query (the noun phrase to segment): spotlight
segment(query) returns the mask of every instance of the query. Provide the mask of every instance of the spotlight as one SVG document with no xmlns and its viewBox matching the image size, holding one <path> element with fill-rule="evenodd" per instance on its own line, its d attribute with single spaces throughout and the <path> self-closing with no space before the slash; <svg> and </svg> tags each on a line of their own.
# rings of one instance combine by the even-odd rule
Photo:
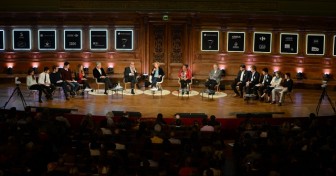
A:
<svg viewBox="0 0 336 176">
<path fill-rule="evenodd" d="M 114 74 L 114 68 L 112 67 L 108 67 L 107 69 L 107 73 L 110 74 Z"/>
<path fill-rule="evenodd" d="M 13 68 L 12 67 L 8 67 L 7 70 L 7 74 L 13 74 Z"/>
<path fill-rule="evenodd" d="M 296 77 L 298 80 L 302 80 L 304 77 L 304 76 L 302 72 L 298 72 L 296 75 Z"/>
<path fill-rule="evenodd" d="M 84 67 L 83 69 L 85 74 L 89 74 L 89 68 L 88 67 Z"/>
<path fill-rule="evenodd" d="M 221 69 L 221 76 L 224 77 L 226 76 L 226 72 L 225 69 Z"/>
<path fill-rule="evenodd" d="M 331 78 L 331 74 L 327 73 L 326 72 L 323 76 L 323 80 L 329 81 Z"/>
<path fill-rule="evenodd" d="M 38 74 L 38 67 L 33 67 L 34 74 Z"/>
</svg>

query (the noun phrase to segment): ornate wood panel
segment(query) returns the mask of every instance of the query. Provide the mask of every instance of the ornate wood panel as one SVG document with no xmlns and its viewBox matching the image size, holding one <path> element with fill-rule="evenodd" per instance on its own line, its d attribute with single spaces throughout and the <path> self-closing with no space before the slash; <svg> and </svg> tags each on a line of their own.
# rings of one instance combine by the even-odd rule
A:
<svg viewBox="0 0 336 176">
<path fill-rule="evenodd" d="M 185 56 L 184 55 L 184 51 L 186 47 L 184 47 L 184 39 L 185 29 L 184 24 L 180 24 L 158 23 L 154 23 L 150 25 L 150 37 L 149 35 L 150 41 L 150 55 L 151 59 L 150 60 L 152 63 L 156 61 L 160 62 L 162 67 L 167 75 L 166 78 L 176 78 L 178 70 L 184 61 Z"/>
</svg>

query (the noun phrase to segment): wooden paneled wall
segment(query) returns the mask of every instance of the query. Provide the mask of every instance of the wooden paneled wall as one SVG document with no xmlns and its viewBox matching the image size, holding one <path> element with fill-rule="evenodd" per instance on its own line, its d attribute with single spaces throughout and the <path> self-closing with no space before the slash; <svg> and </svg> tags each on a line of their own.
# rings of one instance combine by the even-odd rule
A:
<svg viewBox="0 0 336 176">
<path fill-rule="evenodd" d="M 69 61 L 73 70 L 78 63 L 89 67 L 91 73 L 96 61 L 102 62 L 105 69 L 109 66 L 113 66 L 115 74 L 122 74 L 125 66 L 134 61 L 138 70 L 142 73 L 149 73 L 152 67 L 152 63 L 157 60 L 161 62 L 168 79 L 176 79 L 178 71 L 183 63 L 189 64 L 196 78 L 203 79 L 207 77 L 209 71 L 214 63 L 218 63 L 220 67 L 226 70 L 226 75 L 231 76 L 236 75 L 240 65 L 245 63 L 248 67 L 255 64 L 260 71 L 264 67 L 268 67 L 271 72 L 275 71 L 290 72 L 294 77 L 297 71 L 302 71 L 308 80 L 320 80 L 324 72 L 334 74 L 336 70 L 332 54 L 333 46 L 333 37 L 336 33 L 336 28 L 328 24 L 332 19 L 313 17 L 307 17 L 303 19 L 299 16 L 281 17 L 277 16 L 261 15 L 251 18 L 250 16 L 217 14 L 171 13 L 168 21 L 163 21 L 161 13 L 101 13 L 65 13 L 46 14 L 51 18 L 42 17 L 36 13 L 27 13 L 24 22 L 20 18 L 6 23 L 1 17 L 2 24 L 1 28 L 6 31 L 6 50 L 0 53 L 0 72 L 5 74 L 8 66 L 13 66 L 15 75 L 25 73 L 28 68 L 37 65 L 41 71 L 44 66 L 61 65 L 65 61 Z M 33 33 L 33 50 L 25 52 L 14 52 L 11 47 L 11 30 L 18 27 L 31 28 Z M 56 28 L 58 32 L 58 50 L 50 52 L 37 51 L 37 30 L 44 27 Z M 69 52 L 63 50 L 63 39 L 62 32 L 68 27 L 77 27 L 83 29 L 83 50 L 79 52 Z M 89 51 L 89 37 L 88 32 L 91 27 L 107 28 L 109 32 L 109 47 L 105 52 Z M 114 46 L 114 32 L 115 28 L 132 28 L 134 32 L 134 51 L 115 51 Z M 307 33 L 325 34 L 325 56 L 309 56 L 305 54 L 305 42 Z M 291 32 L 299 34 L 299 53 L 294 55 L 284 55 L 279 52 L 280 32 Z M 252 49 L 253 35 L 254 31 L 272 32 L 272 52 L 268 54 L 255 54 Z M 227 52 L 227 31 L 241 31 L 246 32 L 245 53 L 233 53 Z M 202 30 L 210 30 L 219 31 L 219 51 L 213 52 L 207 52 L 201 51 L 201 34 Z M 77 18 L 81 20 L 73 20 Z"/>
</svg>

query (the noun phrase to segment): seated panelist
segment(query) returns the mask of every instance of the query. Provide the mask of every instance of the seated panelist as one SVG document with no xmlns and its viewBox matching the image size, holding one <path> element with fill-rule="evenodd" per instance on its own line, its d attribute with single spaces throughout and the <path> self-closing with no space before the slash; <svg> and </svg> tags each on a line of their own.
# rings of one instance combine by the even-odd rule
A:
<svg viewBox="0 0 336 176">
<path fill-rule="evenodd" d="M 70 100 L 69 98 L 69 94 L 70 90 L 65 82 L 62 80 L 61 75 L 59 71 L 59 69 L 55 64 L 52 68 L 52 73 L 50 73 L 50 81 L 53 86 L 57 86 L 62 87 L 66 100 Z"/>
<path fill-rule="evenodd" d="M 39 100 L 38 100 L 41 104 L 42 102 L 42 92 L 44 92 L 47 98 L 47 99 L 51 99 L 52 96 L 51 95 L 47 90 L 45 85 L 41 84 L 38 84 L 36 78 L 34 74 L 34 70 L 32 68 L 28 70 L 28 74 L 26 78 L 26 83 L 29 90 L 38 90 L 39 94 L 39 96 L 38 94 Z"/>
<path fill-rule="evenodd" d="M 247 82 L 249 77 L 249 73 L 246 69 L 246 66 L 245 65 L 241 65 L 240 68 L 239 72 L 238 72 L 237 76 L 234 81 L 231 85 L 231 87 L 234 91 L 235 92 L 235 96 L 240 96 L 242 99 L 243 95 L 243 89 L 246 85 L 246 81 Z M 239 87 L 239 91 L 238 93 L 237 86 Z"/>
<path fill-rule="evenodd" d="M 159 62 L 154 62 L 153 65 L 154 67 L 151 73 L 152 79 L 151 77 L 152 85 L 151 83 L 152 90 L 158 90 L 158 88 L 156 86 L 157 82 L 163 81 L 162 80 L 162 79 L 165 74 L 162 68 L 160 67 L 159 66 Z"/>
<path fill-rule="evenodd" d="M 124 72 L 124 81 L 126 82 L 130 82 L 131 84 L 131 94 L 135 94 L 134 89 L 135 84 L 139 81 L 137 80 L 139 77 L 137 72 L 135 66 L 134 62 L 131 62 L 129 67 L 125 67 Z"/>
<path fill-rule="evenodd" d="M 113 88 L 113 86 L 110 80 L 106 75 L 105 71 L 104 70 L 101 66 L 101 64 L 102 63 L 98 62 L 97 61 L 96 66 L 93 70 L 93 74 L 94 78 L 96 78 L 98 82 L 102 82 L 105 83 L 105 89 L 104 94 L 108 95 L 107 90 Z"/>
<path fill-rule="evenodd" d="M 75 72 L 75 79 L 78 83 L 83 85 L 83 89 L 85 89 L 93 91 L 93 89 L 91 89 L 91 87 L 88 82 L 84 69 L 83 65 L 82 64 L 78 64 L 77 67 L 76 71 Z M 84 95 L 84 92 L 82 92 L 82 95 Z"/>
<path fill-rule="evenodd" d="M 49 72 L 50 72 L 48 67 L 44 67 L 44 71 L 43 72 L 39 74 L 38 83 L 39 84 L 43 85 L 44 87 L 47 90 L 49 97 L 50 95 L 49 99 L 53 99 L 52 96 L 53 93 L 55 89 L 55 86 L 51 84 Z"/>
<path fill-rule="evenodd" d="M 260 83 L 255 86 L 257 90 L 258 89 L 259 89 L 260 95 L 265 95 L 263 94 L 264 92 L 269 86 L 272 79 L 272 78 L 268 73 L 268 68 L 263 68 L 262 71 L 262 75 L 260 81 Z M 261 101 L 264 100 L 264 96 L 259 96 L 262 98 L 260 99 Z M 259 97 L 258 95 L 257 97 Z"/>
<path fill-rule="evenodd" d="M 279 86 L 279 87 L 272 90 L 272 100 L 271 104 L 275 104 L 276 103 L 275 99 L 276 97 L 276 93 L 279 93 L 280 94 L 279 101 L 278 105 L 281 106 L 284 99 L 284 94 L 288 93 L 286 92 L 291 92 L 293 87 L 293 79 L 292 81 L 290 73 L 286 73 L 285 76 L 285 80 L 283 82 L 282 86 Z"/>
<path fill-rule="evenodd" d="M 209 78 L 206 80 L 205 85 L 209 90 L 215 90 L 215 86 L 219 84 L 221 80 L 222 73 L 217 64 L 213 64 L 213 68 L 209 73 Z"/>
<path fill-rule="evenodd" d="M 249 94 L 253 94 L 257 96 L 258 95 L 257 90 L 255 87 L 258 83 L 259 85 L 260 76 L 259 72 L 257 70 L 256 66 L 254 65 L 251 66 L 251 71 L 247 82 L 246 83 L 246 93 Z"/>
<path fill-rule="evenodd" d="M 75 92 L 79 89 L 79 84 L 73 79 L 73 75 L 71 70 L 70 69 L 70 63 L 66 61 L 65 63 L 64 61 L 64 66 L 62 70 L 61 71 L 62 80 L 69 86 L 70 86 L 71 92 L 69 93 L 73 96 L 77 95 L 76 94 Z"/>
<path fill-rule="evenodd" d="M 187 63 L 186 65 L 185 63 L 179 71 L 178 76 L 178 77 L 180 81 L 181 88 L 184 89 L 188 86 L 187 85 L 191 83 L 192 76 L 191 71 L 188 67 Z"/>
</svg>

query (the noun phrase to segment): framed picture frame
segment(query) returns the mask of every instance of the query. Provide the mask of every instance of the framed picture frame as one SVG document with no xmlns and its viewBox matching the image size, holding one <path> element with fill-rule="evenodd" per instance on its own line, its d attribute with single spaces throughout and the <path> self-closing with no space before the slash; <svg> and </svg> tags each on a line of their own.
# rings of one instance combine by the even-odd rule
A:
<svg viewBox="0 0 336 176">
<path fill-rule="evenodd" d="M 270 32 L 254 32 L 253 43 L 253 52 L 256 53 L 271 53 L 272 45 L 272 33 Z"/>
<path fill-rule="evenodd" d="M 298 48 L 299 34 L 297 33 L 280 33 L 280 54 L 298 54 Z"/>
<path fill-rule="evenodd" d="M 118 50 L 133 50 L 133 30 L 131 29 L 116 29 L 115 32 L 115 49 Z"/>
<path fill-rule="evenodd" d="M 106 29 L 90 29 L 90 50 L 107 50 L 108 48 L 108 30 Z"/>
<path fill-rule="evenodd" d="M 227 32 L 227 51 L 230 52 L 245 52 L 245 32 Z"/>
<path fill-rule="evenodd" d="M 64 29 L 64 50 L 82 50 L 82 30 L 80 29 Z"/>
<path fill-rule="evenodd" d="M 38 49 L 41 50 L 56 50 L 57 48 L 57 37 L 56 30 L 54 29 L 41 29 L 39 30 L 38 31 Z"/>
<path fill-rule="evenodd" d="M 0 51 L 6 50 L 5 49 L 5 31 L 1 29 L 0 30 Z"/>
<path fill-rule="evenodd" d="M 325 53 L 325 34 L 307 34 L 306 37 L 306 55 L 324 55 Z"/>
<path fill-rule="evenodd" d="M 31 30 L 29 29 L 13 29 L 12 32 L 12 36 L 13 50 L 18 50 L 16 51 L 25 50 L 31 50 L 32 46 L 31 41 Z"/>
<path fill-rule="evenodd" d="M 202 31 L 201 34 L 201 51 L 219 51 L 219 31 Z"/>
<path fill-rule="evenodd" d="M 336 56 L 336 35 L 334 35 L 333 38 L 333 56 Z"/>
</svg>

